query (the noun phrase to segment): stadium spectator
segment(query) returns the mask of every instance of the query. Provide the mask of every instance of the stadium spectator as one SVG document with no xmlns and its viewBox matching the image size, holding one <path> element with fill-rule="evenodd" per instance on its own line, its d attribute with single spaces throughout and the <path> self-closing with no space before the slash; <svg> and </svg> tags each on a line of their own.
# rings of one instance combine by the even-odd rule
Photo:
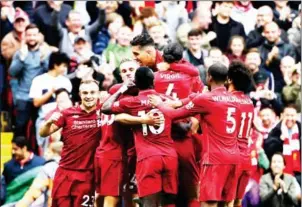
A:
<svg viewBox="0 0 302 207">
<path fill-rule="evenodd" d="M 294 207 L 298 203 L 297 201 L 295 179 L 292 175 L 285 173 L 284 170 L 286 167 L 287 163 L 285 159 L 282 154 L 276 153 L 271 157 L 271 172 L 268 173 L 262 176 L 260 182 L 260 195 L 263 206 L 286 207 Z"/>
<path fill-rule="evenodd" d="M 169 44 L 171 41 L 172 40 L 168 39 L 165 33 L 165 29 L 161 22 L 159 20 L 158 22 L 152 25 L 147 28 L 148 32 L 154 41 L 155 45 L 155 48 L 160 51 L 163 51 L 165 46 Z"/>
<path fill-rule="evenodd" d="M 97 34 L 97 32 L 101 27 L 101 26 L 105 24 L 105 13 L 104 9 L 103 4 L 98 4 L 99 6 L 99 16 L 98 18 L 92 25 L 86 26 L 82 24 L 80 13 L 75 11 L 70 11 L 66 20 L 66 24 L 67 28 L 63 28 L 59 18 L 59 13 L 61 9 L 61 5 L 59 4 L 54 4 L 53 7 L 54 10 L 52 14 L 52 22 L 55 26 L 60 38 L 60 42 L 59 45 L 60 51 L 65 53 L 69 55 L 70 54 L 72 54 L 74 41 L 79 35 L 85 36 L 89 42 L 90 43 L 92 43 L 92 41 Z"/>
<path fill-rule="evenodd" d="M 286 85 L 289 85 L 291 82 L 291 76 L 294 70 L 296 65 L 294 64 L 296 63 L 294 58 L 290 56 L 286 56 L 282 58 L 280 62 L 280 69 L 282 73 L 283 77 L 284 80 Z"/>
<path fill-rule="evenodd" d="M 34 22 L 38 27 L 41 32 L 44 36 L 45 38 L 45 42 L 52 46 L 59 47 L 60 38 L 55 28 L 55 24 L 53 24 L 52 19 L 52 13 L 57 3 L 58 5 L 62 4 L 61 9 L 59 13 L 59 20 L 61 24 L 63 27 L 67 27 L 65 23 L 69 13 L 72 9 L 70 5 L 64 4 L 63 5 L 63 1 L 59 1 L 49 0 L 45 2 L 47 3 L 39 6 L 35 9 L 33 17 L 34 21 Z"/>
<path fill-rule="evenodd" d="M 301 11 L 301 7 L 300 10 L 300 15 L 298 17 L 297 16 L 293 22 L 292 28 L 291 28 L 287 31 L 288 35 L 289 42 L 296 48 L 297 53 L 297 57 L 301 57 L 301 24 L 301 18 L 302 14 Z"/>
<path fill-rule="evenodd" d="M 77 64 L 82 64 L 89 61 L 90 59 L 94 54 L 92 50 L 91 51 L 91 46 L 88 41 L 86 37 L 84 36 L 80 36 L 75 39 L 73 46 L 74 49 L 72 54 L 70 55 L 69 55 L 71 59 L 75 60 Z"/>
<path fill-rule="evenodd" d="M 282 152 L 286 162 L 286 166 L 284 170 L 287 173 L 294 175 L 301 186 L 301 163 L 300 158 L 301 150 L 300 145 L 301 147 L 301 123 L 297 119 L 297 110 L 292 106 L 290 105 L 284 108 L 281 120 L 276 126 L 269 134 L 268 138 L 264 142 L 264 148 L 268 157 L 271 158 L 274 153 L 278 152 Z"/>
<path fill-rule="evenodd" d="M 245 42 L 244 37 L 235 35 L 233 36 L 232 36 L 229 42 L 228 50 L 227 56 L 230 62 L 232 62 L 234 60 L 238 60 L 244 62 L 245 60 Z"/>
<path fill-rule="evenodd" d="M 31 205 L 36 206 L 51 206 L 51 194 L 54 176 L 57 169 L 59 165 L 60 156 L 62 151 L 63 146 L 63 142 L 52 142 L 47 149 L 44 155 L 46 161 L 33 181 L 33 182 L 21 200 L 16 203 L 15 207 L 26 207 Z"/>
<path fill-rule="evenodd" d="M 192 17 L 192 21 L 189 23 L 185 23 L 179 26 L 177 30 L 177 38 L 180 43 L 185 47 L 187 47 L 188 37 L 188 32 L 193 29 L 197 29 L 201 30 L 202 34 L 202 48 L 207 50 L 210 49 L 210 41 L 216 38 L 216 34 L 210 30 L 211 31 L 207 32 L 204 31 L 208 31 L 209 27 L 212 22 L 211 15 L 211 10 L 208 8 L 203 6 L 199 6 L 193 13 Z"/>
<path fill-rule="evenodd" d="M 192 29 L 188 34 L 188 48 L 184 51 L 183 56 L 183 58 L 198 68 L 200 75 L 200 77 L 203 83 L 206 84 L 206 70 L 204 66 L 204 61 L 205 53 L 207 53 L 207 51 L 203 50 L 201 46 L 202 46 L 202 33 L 200 30 L 196 29 Z"/>
<path fill-rule="evenodd" d="M 4 164 L 3 175 L 5 179 L 6 187 L 7 194 L 5 203 L 10 203 L 15 202 L 22 198 L 24 194 L 30 186 L 33 180 L 39 171 L 41 167 L 45 162 L 44 158 L 40 157 L 36 155 L 30 151 L 29 144 L 27 140 L 24 136 L 15 136 L 12 140 L 12 159 Z"/>
<path fill-rule="evenodd" d="M 16 10 L 13 23 L 13 29 L 2 39 L 1 44 L 1 53 L 4 58 L 6 63 L 6 67 L 9 67 L 12 59 L 16 51 L 20 49 L 21 45 L 25 40 L 25 30 L 29 23 L 29 19 L 27 14 L 23 11 L 20 9 L 16 9 Z"/>
<path fill-rule="evenodd" d="M 260 46 L 264 43 L 265 39 L 263 36 L 263 30 L 265 25 L 272 22 L 273 20 L 273 13 L 272 9 L 268 6 L 263 6 L 258 9 L 257 18 L 256 28 L 249 33 L 246 40 L 246 44 L 247 48 L 259 47 Z M 281 38 L 284 42 L 288 42 L 288 38 L 286 33 L 285 31 L 281 29 Z"/>
<path fill-rule="evenodd" d="M 245 33 L 247 36 L 251 30 L 252 31 L 255 28 L 257 15 L 257 9 L 254 8 L 252 2 L 253 1 L 244 0 L 246 1 L 236 1 L 234 2 L 234 6 L 232 10 L 231 17 L 234 20 L 241 23 L 244 27 Z"/>
<path fill-rule="evenodd" d="M 233 35 L 239 35 L 245 38 L 245 34 L 243 26 L 241 23 L 235 21 L 230 17 L 232 9 L 234 5 L 234 3 L 229 1 L 222 1 L 216 3 L 217 10 L 217 14 L 216 16 L 212 18 L 212 23 L 209 29 L 210 30 L 216 33 L 216 38 L 210 42 L 212 47 L 213 46 L 218 47 L 222 52 L 226 52 L 229 41 Z"/>
<path fill-rule="evenodd" d="M 16 134 L 25 134 L 27 124 L 31 117 L 34 121 L 34 112 L 33 103 L 29 95 L 30 87 L 33 79 L 37 76 L 47 71 L 48 69 L 48 60 L 50 52 L 51 52 L 49 46 L 43 42 L 39 42 L 39 30 L 36 25 L 31 24 L 26 27 L 25 34 L 25 43 L 21 45 L 20 49 L 14 55 L 9 70 L 10 76 L 18 78 L 18 85 L 16 91 L 12 90 L 16 97 L 16 107 L 18 119 L 16 119 Z"/>
<path fill-rule="evenodd" d="M 212 65 L 219 62 L 220 63 L 221 63 L 227 66 L 229 65 L 229 61 L 227 57 L 224 55 L 220 49 L 216 47 L 212 47 L 209 51 L 209 56 L 204 59 L 205 64 L 205 68 L 207 69 Z"/>
<path fill-rule="evenodd" d="M 281 93 L 282 89 L 282 88 L 285 84 L 285 83 L 280 67 L 280 62 L 282 58 L 286 56 L 290 56 L 295 59 L 296 59 L 296 55 L 295 50 L 292 45 L 289 44 L 284 42 L 280 37 L 281 32 L 277 24 L 273 22 L 269 23 L 264 26 L 264 33 L 265 40 L 264 44 L 259 47 L 259 51 L 261 56 L 262 62 L 265 66 L 265 68 L 273 73 L 275 81 L 275 92 L 280 93 Z"/>
<path fill-rule="evenodd" d="M 286 31 L 290 28 L 292 27 L 292 23 L 295 18 L 297 17 L 298 13 L 296 10 L 291 9 L 289 5 L 288 6 L 288 1 L 284 0 L 286 1 L 274 1 L 275 7 L 273 11 L 274 17 L 274 21 L 278 24 L 280 28 Z"/>
<path fill-rule="evenodd" d="M 71 83 L 69 79 L 63 76 L 66 72 L 69 64 L 69 59 L 67 55 L 61 52 L 57 52 L 50 55 L 49 60 L 48 72 L 35 77 L 32 81 L 31 87 L 30 89 L 29 96 L 33 101 L 33 105 L 39 110 L 37 119 L 35 124 L 36 130 L 36 138 L 38 145 L 40 148 L 40 154 L 43 155 L 48 146 L 49 142 L 49 138 L 43 138 L 39 136 L 39 130 L 43 121 L 45 117 L 48 113 L 56 108 L 55 95 L 56 90 L 61 88 L 65 88 L 70 93 L 72 89 Z"/>
<path fill-rule="evenodd" d="M 14 18 L 15 14 L 15 10 L 13 6 L 13 2 L 12 1 L 4 0 L 0 2 L 1 10 L 1 15 L 0 24 L 1 28 L 0 35 L 0 40 L 2 40 L 4 36 L 10 32 L 13 28 Z"/>
</svg>

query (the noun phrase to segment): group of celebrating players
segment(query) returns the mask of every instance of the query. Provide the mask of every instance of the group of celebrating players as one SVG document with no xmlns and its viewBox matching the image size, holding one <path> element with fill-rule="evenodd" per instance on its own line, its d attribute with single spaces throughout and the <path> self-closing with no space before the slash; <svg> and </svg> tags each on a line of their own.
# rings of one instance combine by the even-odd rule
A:
<svg viewBox="0 0 302 207">
<path fill-rule="evenodd" d="M 60 113 L 54 113 L 41 128 L 40 135 L 47 136 L 62 128 L 62 140 L 64 145 L 59 166 L 56 172 L 52 192 L 52 206 L 68 207 L 97 205 L 109 207 L 117 206 L 122 202 L 124 206 L 133 206 L 132 200 L 137 195 L 139 204 L 144 207 L 171 206 L 191 207 L 200 206 L 241 206 L 241 202 L 249 177 L 250 160 L 249 155 L 249 141 L 254 109 L 251 99 L 244 94 L 251 87 L 251 75 L 245 65 L 239 62 L 234 62 L 227 68 L 224 64 L 216 63 L 207 70 L 207 87 L 200 81 L 198 69 L 182 59 L 182 47 L 175 43 L 168 44 L 161 55 L 155 48 L 153 40 L 148 34 L 144 33 L 135 37 L 131 42 L 134 59 L 122 60 L 119 71 L 124 83 L 114 85 L 109 91 L 110 96 L 102 103 L 99 99 L 99 86 L 96 80 L 83 80 L 80 85 L 81 104 L 67 109 Z M 97 196 L 95 201 L 95 191 Z"/>
</svg>

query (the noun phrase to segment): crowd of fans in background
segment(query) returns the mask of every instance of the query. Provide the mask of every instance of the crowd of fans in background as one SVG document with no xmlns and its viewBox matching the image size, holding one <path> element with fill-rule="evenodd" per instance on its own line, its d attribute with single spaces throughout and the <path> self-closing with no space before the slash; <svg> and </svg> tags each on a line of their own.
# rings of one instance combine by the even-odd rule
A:
<svg viewBox="0 0 302 207">
<path fill-rule="evenodd" d="M 183 58 L 198 68 L 201 80 L 206 84 L 206 71 L 213 63 L 220 62 L 228 66 L 234 60 L 239 60 L 245 63 L 252 72 L 255 85 L 251 86 L 249 94 L 254 103 L 255 109 L 251 147 L 251 161 L 254 167 L 252 178 L 246 190 L 244 206 L 259 206 L 262 202 L 267 206 L 295 206 L 301 199 L 301 125 L 299 121 L 301 110 L 301 8 L 300 2 L 288 1 L 213 1 L 179 1 L 97 1 L 85 1 L 65 2 L 49 0 L 45 2 L 33 1 L 16 2 L 3 0 L 0 4 L 1 8 L 1 32 L 0 93 L 3 101 L 0 105 L 1 111 L 5 111 L 12 117 L 10 131 L 14 131 L 13 148 L 13 159 L 5 165 L 1 182 L 6 190 L 6 196 L 1 192 L 1 201 L 7 203 L 19 201 L 17 206 L 26 206 L 45 193 L 33 196 L 25 192 L 49 189 L 47 181 L 41 187 L 38 180 L 52 178 L 57 166 L 61 150 L 60 133 L 55 134 L 46 139 L 40 137 L 38 133 L 41 125 L 53 111 L 59 111 L 79 102 L 78 89 L 81 80 L 93 78 L 100 81 L 99 89 L 104 95 L 112 85 L 122 82 L 119 69 L 120 62 L 126 58 L 133 58 L 130 42 L 135 36 L 147 31 L 153 39 L 158 50 L 162 51 L 165 46 L 171 42 L 179 42 L 184 48 Z M 273 183 L 284 186 L 284 191 L 272 196 Z M 32 181 L 23 186 L 19 186 L 16 180 L 21 175 Z M 282 175 L 273 181 L 271 175 L 264 173 L 277 171 Z M 279 194 L 283 199 L 280 205 Z M 295 179 L 283 173 L 291 174 Z M 291 186 L 297 186 L 293 191 Z"/>
</svg>

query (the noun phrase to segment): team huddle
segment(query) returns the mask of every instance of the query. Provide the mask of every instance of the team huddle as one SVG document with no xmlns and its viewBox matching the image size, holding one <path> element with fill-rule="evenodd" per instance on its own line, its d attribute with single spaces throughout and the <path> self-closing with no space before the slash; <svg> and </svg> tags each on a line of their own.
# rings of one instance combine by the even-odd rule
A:
<svg viewBox="0 0 302 207">
<path fill-rule="evenodd" d="M 181 46 L 175 43 L 167 45 L 161 55 L 155 48 L 153 40 L 148 34 L 144 33 L 135 37 L 131 42 L 134 59 L 124 59 L 118 68 L 124 83 L 115 85 L 109 91 L 110 96 L 104 101 L 99 100 L 99 83 L 94 80 L 83 80 L 80 85 L 81 104 L 52 115 L 41 128 L 40 135 L 44 137 L 62 129 L 62 140 L 64 145 L 59 166 L 55 176 L 52 192 L 52 206 L 68 207 L 83 206 L 99 206 L 114 207 L 123 202 L 123 206 L 135 206 L 134 200 L 144 207 L 171 206 L 191 207 L 204 206 L 240 206 L 249 178 L 250 167 L 249 146 L 254 107 L 249 97 L 245 95 L 252 83 L 249 71 L 242 62 L 232 62 L 228 68 L 223 64 L 215 63 L 207 70 L 207 88 L 201 81 L 198 69 L 182 58 L 183 51 Z"/>
</svg>

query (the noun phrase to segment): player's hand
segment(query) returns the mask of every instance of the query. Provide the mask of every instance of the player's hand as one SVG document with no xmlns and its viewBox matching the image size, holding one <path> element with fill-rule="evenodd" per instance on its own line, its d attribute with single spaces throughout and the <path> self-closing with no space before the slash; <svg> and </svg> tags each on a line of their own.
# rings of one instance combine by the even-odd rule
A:
<svg viewBox="0 0 302 207">
<path fill-rule="evenodd" d="M 146 115 L 142 116 L 143 122 L 143 124 L 151 125 L 155 126 L 159 126 L 164 123 L 165 119 L 164 120 L 164 116 L 154 115 L 154 113 L 150 111 L 150 113 L 149 111 Z"/>
<path fill-rule="evenodd" d="M 182 106 L 182 102 L 179 100 L 177 100 L 165 99 L 163 103 L 168 106 L 173 108 L 177 108 Z"/>
<path fill-rule="evenodd" d="M 99 97 L 100 103 L 104 103 L 110 95 L 107 91 L 100 91 L 100 96 Z"/>
<path fill-rule="evenodd" d="M 63 115 L 59 112 L 54 112 L 52 115 L 47 121 L 48 124 L 51 124 L 59 120 L 59 118 Z"/>
<path fill-rule="evenodd" d="M 169 64 L 165 62 L 160 62 L 162 63 L 158 63 L 157 66 L 158 71 L 166 71 L 170 68 L 170 64 Z"/>
<path fill-rule="evenodd" d="M 275 187 L 278 189 L 280 187 L 280 183 L 281 179 L 280 180 L 281 174 L 277 174 L 276 176 L 275 174 L 274 183 Z"/>
<path fill-rule="evenodd" d="M 150 104 L 154 107 L 156 107 L 164 102 L 162 100 L 159 96 L 153 95 L 149 95 L 151 96 L 148 96 Z"/>
<path fill-rule="evenodd" d="M 128 79 L 129 80 L 125 81 L 121 88 L 120 87 L 119 92 L 124 93 L 125 92 L 130 88 L 136 85 L 134 83 L 132 80 Z"/>
</svg>

